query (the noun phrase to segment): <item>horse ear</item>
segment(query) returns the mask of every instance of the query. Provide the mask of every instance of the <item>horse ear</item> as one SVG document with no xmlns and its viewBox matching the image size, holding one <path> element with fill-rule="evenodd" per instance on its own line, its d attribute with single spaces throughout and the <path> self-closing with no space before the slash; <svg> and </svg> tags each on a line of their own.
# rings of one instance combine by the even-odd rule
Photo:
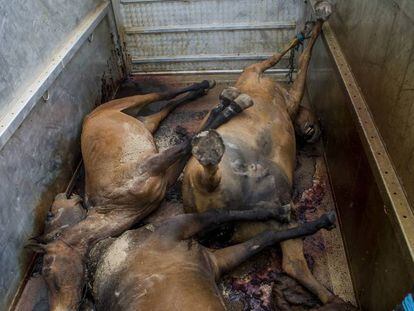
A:
<svg viewBox="0 0 414 311">
<path fill-rule="evenodd" d="M 33 252 L 42 254 L 46 253 L 47 249 L 45 244 L 36 243 L 34 242 L 30 242 L 24 246 L 24 248 L 32 250 Z"/>
</svg>

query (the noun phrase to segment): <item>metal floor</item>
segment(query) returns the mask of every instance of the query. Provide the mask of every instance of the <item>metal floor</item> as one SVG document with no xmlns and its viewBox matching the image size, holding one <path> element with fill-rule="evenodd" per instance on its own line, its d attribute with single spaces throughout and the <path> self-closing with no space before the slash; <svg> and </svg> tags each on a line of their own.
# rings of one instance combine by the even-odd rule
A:
<svg viewBox="0 0 414 311">
<path fill-rule="evenodd" d="M 279 247 L 275 246 L 250 260 L 223 279 L 220 285 L 230 310 L 277 310 L 281 308 L 276 302 L 284 299 L 287 303 L 301 300 L 297 305 L 290 303 L 290 310 L 306 310 L 311 307 L 317 306 L 317 301 L 313 296 L 302 289 L 295 281 L 284 275 L 281 269 L 281 255 Z M 179 138 L 175 131 L 176 126 L 182 126 L 190 132 L 195 131 L 199 123 L 210 108 L 217 104 L 219 95 L 224 87 L 233 85 L 238 76 L 234 74 L 224 75 L 202 75 L 138 76 L 134 76 L 129 87 L 121 88 L 118 96 L 127 96 L 129 92 L 138 91 L 146 92 L 166 89 L 166 85 L 172 86 L 209 79 L 215 79 L 218 85 L 205 96 L 195 101 L 179 107 L 164 121 L 155 135 L 158 147 L 162 150 L 178 142 Z M 335 207 L 326 166 L 324 159 L 322 142 L 312 145 L 298 146 L 297 165 L 294 182 L 294 201 L 297 207 L 297 217 L 299 221 L 312 220 Z M 340 230 L 339 224 L 336 229 L 328 232 L 324 230 L 306 239 L 304 245 L 305 256 L 314 275 L 324 285 L 344 300 L 356 304 L 352 283 Z M 182 212 L 180 182 L 176 187 L 170 191 L 161 208 L 150 217 L 147 222 L 176 214 Z"/>
<path fill-rule="evenodd" d="M 249 260 L 220 281 L 219 285 L 223 293 L 228 309 L 240 311 L 245 310 L 280 310 L 284 306 L 289 305 L 289 310 L 306 310 L 318 306 L 318 300 L 290 278 L 285 275 L 281 268 L 281 253 L 278 246 L 274 246 Z M 213 75 L 200 77 L 195 75 L 143 76 L 135 76 L 121 86 L 116 97 L 122 97 L 156 91 L 164 91 L 170 87 L 206 79 L 215 79 L 218 85 L 205 96 L 195 101 L 178 107 L 161 125 L 155 136 L 158 147 L 162 150 L 177 143 L 180 139 L 175 129 L 178 125 L 185 128 L 192 133 L 206 114 L 217 102 L 222 89 L 234 83 L 237 75 L 230 74 L 226 75 Z M 297 207 L 297 218 L 301 221 L 314 219 L 323 213 L 334 208 L 334 203 L 323 155 L 323 147 L 321 143 L 311 146 L 298 146 L 297 165 L 294 181 L 294 201 Z M 336 229 L 328 232 L 323 230 L 312 236 L 305 239 L 304 248 L 305 256 L 314 275 L 320 282 L 341 298 L 355 304 L 355 298 L 339 225 Z M 48 310 L 47 293 L 44 282 L 39 274 L 35 272 L 29 280 L 18 304 L 16 310 Z M 180 180 L 168 193 L 160 208 L 146 219 L 145 223 L 160 220 L 183 212 L 181 200 L 181 184 Z M 145 114 L 158 110 L 163 103 L 155 103 L 140 113 Z M 76 188 L 80 193 L 81 183 Z"/>
</svg>

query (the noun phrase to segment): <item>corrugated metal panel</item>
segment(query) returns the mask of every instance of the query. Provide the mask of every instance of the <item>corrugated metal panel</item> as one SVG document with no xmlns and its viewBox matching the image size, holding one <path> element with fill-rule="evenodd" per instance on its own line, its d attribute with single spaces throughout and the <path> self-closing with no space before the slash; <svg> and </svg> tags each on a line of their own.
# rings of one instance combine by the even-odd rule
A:
<svg viewBox="0 0 414 311">
<path fill-rule="evenodd" d="M 125 27 L 144 27 L 186 25 L 203 24 L 207 25 L 214 24 L 222 24 L 243 22 L 248 23 L 286 21 L 296 20 L 299 11 L 303 4 L 302 0 L 206 0 L 170 1 L 166 0 L 156 1 L 144 1 L 140 0 L 134 1 L 130 1 L 121 0 L 121 13 Z"/>
<path fill-rule="evenodd" d="M 277 50 L 296 33 L 296 23 L 304 13 L 304 0 L 261 0 L 257 1 L 246 0 L 116 0 L 119 10 L 120 22 L 127 51 L 131 58 L 133 72 L 197 71 L 214 70 L 239 70 L 249 64 L 267 57 Z M 288 62 L 284 61 L 277 68 L 286 68 Z"/>
<path fill-rule="evenodd" d="M 222 54 L 227 55 L 234 55 L 250 53 L 270 53 L 276 50 L 293 35 L 291 30 L 278 30 L 234 30 L 230 31 L 186 32 L 173 33 L 137 34 L 126 36 L 126 43 L 132 57 L 148 56 L 166 56 L 197 55 Z"/>
<path fill-rule="evenodd" d="M 218 71 L 218 70 L 227 72 L 233 70 L 240 70 L 260 59 L 266 59 L 270 54 L 264 55 L 193 55 L 171 58 L 153 57 L 132 59 L 132 70 L 134 73 L 139 72 L 166 72 L 173 71 L 177 72 L 184 71 L 207 71 L 211 70 Z M 276 71 L 286 74 L 286 69 L 288 65 L 287 59 L 283 59 L 278 67 L 283 68 Z"/>
<path fill-rule="evenodd" d="M 207 71 L 220 71 L 224 73 L 236 70 L 236 71 L 241 72 L 241 68 L 245 68 L 247 66 L 256 62 L 258 60 L 243 61 L 229 60 L 215 61 L 209 60 L 211 61 L 177 61 L 163 62 L 145 63 L 141 63 L 137 62 L 132 64 L 132 73 L 136 73 L 143 72 L 150 74 L 158 72 L 161 74 L 165 74 L 169 72 L 173 72 L 177 73 L 190 71 L 195 73 L 199 72 L 200 73 Z M 272 70 L 268 71 L 272 73 L 277 72 L 286 75 L 288 71 L 286 68 L 287 66 L 287 62 L 283 62 L 286 64 L 284 68 L 279 64 L 280 69 Z"/>
</svg>

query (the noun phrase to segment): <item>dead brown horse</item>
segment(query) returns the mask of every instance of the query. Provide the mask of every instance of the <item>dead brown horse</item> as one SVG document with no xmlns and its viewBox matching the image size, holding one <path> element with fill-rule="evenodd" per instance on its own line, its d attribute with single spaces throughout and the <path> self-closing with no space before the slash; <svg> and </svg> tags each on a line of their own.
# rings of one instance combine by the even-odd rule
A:
<svg viewBox="0 0 414 311">
<path fill-rule="evenodd" d="M 299 227 L 278 232 L 266 231 L 243 243 L 218 250 L 210 250 L 191 238 L 202 231 L 229 221 L 264 220 L 278 216 L 277 208 L 271 209 L 260 208 L 255 210 L 245 211 L 212 210 L 199 214 L 187 214 L 174 217 L 159 224 L 151 224 L 135 230 L 128 231 L 116 239 L 102 240 L 91 252 L 90 269 L 94 275 L 93 294 L 97 310 L 111 310 L 115 311 L 138 310 L 165 311 L 163 310 L 179 311 L 208 310 L 213 311 L 226 310 L 221 293 L 216 284 L 217 280 L 225 273 L 268 246 L 292 238 L 296 238 L 315 233 L 322 228 L 329 229 L 334 226 L 335 217 L 334 213 L 325 214 L 319 219 Z"/>
<path fill-rule="evenodd" d="M 223 104 L 242 93 L 248 94 L 254 101 L 254 106 L 235 117 L 232 121 L 219 127 L 216 132 L 204 132 L 193 140 L 193 156 L 187 165 L 184 175 L 183 193 L 185 209 L 188 213 L 202 212 L 212 209 L 234 209 L 236 205 L 241 209 L 249 209 L 259 207 L 285 206 L 287 210 L 293 206 L 291 201 L 292 183 L 296 159 L 296 147 L 294 125 L 295 120 L 301 124 L 297 128 L 311 140 L 318 134 L 313 123 L 309 121 L 309 110 L 303 110 L 298 114 L 305 87 L 305 81 L 313 47 L 321 31 L 323 21 L 328 18 L 331 11 L 330 5 L 325 0 L 318 3 L 316 8 L 321 17 L 313 24 L 308 43 L 299 58 L 297 77 L 289 90 L 265 75 L 265 71 L 278 63 L 282 56 L 301 42 L 298 38 L 293 39 L 281 52 L 262 62 L 247 67 L 237 81 L 234 88 L 225 89 L 221 96 Z M 281 244 L 283 255 L 283 268 L 286 273 L 300 282 L 325 304 L 337 298 L 318 282 L 311 273 L 304 257 L 301 239 L 285 241 Z M 244 241 L 267 228 L 281 227 L 276 222 L 266 223 L 246 223 L 238 225 L 233 240 L 237 242 Z M 210 118 L 218 111 L 212 110 Z"/>
<path fill-rule="evenodd" d="M 152 135 L 170 111 L 182 103 L 196 98 L 202 95 L 213 86 L 208 80 L 183 88 L 167 92 L 133 96 L 111 101 L 100 106 L 84 119 L 81 141 L 82 152 L 85 168 L 86 198 L 88 209 L 86 214 L 79 209 L 79 198 L 75 197 L 67 200 L 64 196 L 58 196 L 52 208 L 45 234 L 39 241 L 44 242 L 36 247 L 45 252 L 42 272 L 49 289 L 49 302 L 52 310 L 76 310 L 81 299 L 81 295 L 85 280 L 85 261 L 90 248 L 102 239 L 121 234 L 147 215 L 157 207 L 164 197 L 167 188 L 175 182 L 186 162 L 191 151 L 190 139 L 159 153 Z M 185 96 L 169 102 L 165 108 L 155 114 L 137 119 L 122 112 L 129 108 L 141 108 L 155 101 L 168 100 L 187 92 Z M 224 117 L 217 116 L 220 122 L 225 122 L 239 112 L 253 104 L 248 96 L 242 95 L 235 99 L 227 109 Z"/>
</svg>

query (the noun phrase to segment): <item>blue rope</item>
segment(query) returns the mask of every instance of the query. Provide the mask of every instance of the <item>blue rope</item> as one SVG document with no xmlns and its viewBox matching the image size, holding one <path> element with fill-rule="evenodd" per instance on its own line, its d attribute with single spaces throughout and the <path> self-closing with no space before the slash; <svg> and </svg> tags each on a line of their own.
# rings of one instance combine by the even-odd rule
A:
<svg viewBox="0 0 414 311">
<path fill-rule="evenodd" d="M 305 37 L 301 32 L 300 32 L 296 34 L 296 38 L 299 40 L 300 44 L 302 44 L 306 38 Z"/>
<path fill-rule="evenodd" d="M 295 51 L 299 51 L 299 47 L 304 45 L 303 44 L 303 43 L 307 38 L 302 32 L 298 32 L 296 35 L 297 40 L 298 38 L 299 43 L 295 48 L 291 49 L 289 59 L 289 66 L 288 64 L 289 71 L 286 76 L 287 76 L 289 80 L 288 83 L 293 83 L 293 79 L 294 63 L 294 59 Z"/>
</svg>

